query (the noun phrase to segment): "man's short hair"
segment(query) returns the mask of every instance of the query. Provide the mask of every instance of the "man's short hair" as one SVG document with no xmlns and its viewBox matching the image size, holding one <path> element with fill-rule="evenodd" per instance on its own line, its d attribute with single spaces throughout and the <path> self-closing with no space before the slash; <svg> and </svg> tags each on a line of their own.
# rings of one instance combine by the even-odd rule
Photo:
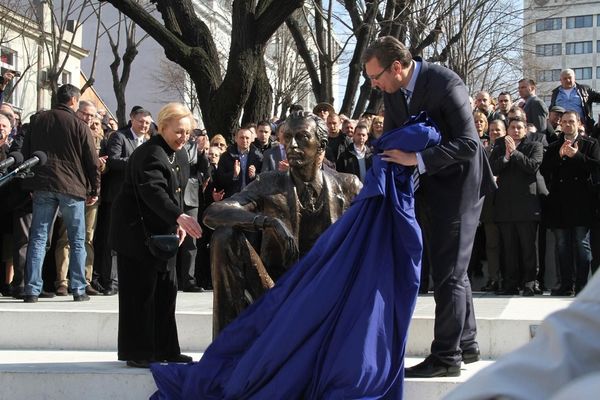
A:
<svg viewBox="0 0 600 400">
<path fill-rule="evenodd" d="M 256 124 L 257 128 L 261 126 L 267 126 L 271 128 L 272 130 L 272 126 L 270 122 L 266 120 L 261 120 Z"/>
<path fill-rule="evenodd" d="M 73 98 L 79 99 L 81 95 L 80 89 L 73 85 L 69 84 L 64 84 L 58 88 L 57 95 L 57 100 L 59 104 L 68 104 L 71 100 Z"/>
<path fill-rule="evenodd" d="M 498 98 L 501 96 L 508 96 L 512 101 L 512 97 L 510 93 L 511 92 L 506 91 L 503 91 L 499 93 Z"/>
<path fill-rule="evenodd" d="M 527 123 L 526 119 L 518 115 L 508 119 L 508 125 L 511 126 L 509 125 L 513 122 L 519 122 L 523 123 L 525 127 L 527 127 Z"/>
<path fill-rule="evenodd" d="M 135 112 L 132 108 L 132 111 L 130 115 L 130 118 L 134 119 L 140 116 L 142 117 L 146 117 L 150 116 L 151 118 L 151 114 L 150 111 L 140 107 L 140 108 L 135 109 Z"/>
<path fill-rule="evenodd" d="M 573 76 L 574 78 L 575 74 L 575 73 L 573 69 L 567 68 L 568 69 L 563 69 L 560 74 L 561 77 L 565 75 Z"/>
<path fill-rule="evenodd" d="M 80 100 L 79 102 L 78 109 L 81 110 L 86 107 L 92 107 L 96 108 L 95 104 L 92 102 L 88 100 Z"/>
<path fill-rule="evenodd" d="M 578 112 L 574 110 L 568 110 L 564 112 L 561 117 L 562 119 L 565 115 L 569 114 L 574 115 L 577 121 L 579 122 L 581 121 L 580 116 Z"/>
<path fill-rule="evenodd" d="M 366 49 L 361 58 L 361 62 L 365 64 L 375 57 L 383 68 L 388 68 L 392 65 L 394 61 L 399 61 L 403 67 L 408 67 L 412 61 L 412 56 L 410 52 L 406 47 L 406 46 L 393 36 L 385 36 L 377 39 Z"/>
<path fill-rule="evenodd" d="M 356 133 L 356 130 L 360 129 L 364 129 L 368 132 L 370 128 L 369 127 L 366 123 L 362 122 L 360 122 L 355 126 L 354 130 Z"/>
<path fill-rule="evenodd" d="M 535 88 L 536 87 L 536 83 L 533 79 L 527 78 L 522 78 L 522 79 L 518 81 L 518 83 L 527 82 L 528 84 L 529 85 Z"/>
</svg>

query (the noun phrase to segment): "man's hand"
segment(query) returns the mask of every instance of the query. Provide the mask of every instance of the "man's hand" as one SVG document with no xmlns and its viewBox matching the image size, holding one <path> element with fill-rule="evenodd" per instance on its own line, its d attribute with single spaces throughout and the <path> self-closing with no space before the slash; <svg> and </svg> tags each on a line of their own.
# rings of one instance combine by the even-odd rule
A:
<svg viewBox="0 0 600 400">
<path fill-rule="evenodd" d="M 98 157 L 98 167 L 101 172 L 104 172 L 106 168 L 106 163 L 108 156 L 101 156 L 103 157 Z"/>
<path fill-rule="evenodd" d="M 298 259 L 299 252 L 297 243 L 295 238 L 288 228 L 280 219 L 276 218 L 266 217 L 264 223 L 264 228 L 272 228 L 276 233 L 277 238 L 284 249 L 285 258 L 286 263 L 290 264 Z"/>
<path fill-rule="evenodd" d="M 281 172 L 287 172 L 289 169 L 289 162 L 286 160 L 280 160 L 278 164 L 278 170 Z"/>
<path fill-rule="evenodd" d="M 559 151 L 559 155 L 562 157 L 567 157 L 571 158 L 575 156 L 575 155 L 578 151 L 578 146 L 577 142 L 574 143 L 570 140 L 565 140 Z"/>
<path fill-rule="evenodd" d="M 200 238 L 202 235 L 202 230 L 196 218 L 190 216 L 186 214 L 182 214 L 176 219 L 180 229 L 184 230 L 189 235 L 196 239 Z"/>
<path fill-rule="evenodd" d="M 512 137 L 507 135 L 505 137 L 505 144 L 506 148 L 505 157 L 508 158 L 509 158 L 516 148 L 516 145 Z"/>
<path fill-rule="evenodd" d="M 186 233 L 179 225 L 177 229 L 177 234 L 179 237 L 179 245 L 180 247 L 186 237 Z"/>
<path fill-rule="evenodd" d="M 214 202 L 217 202 L 223 200 L 224 196 L 224 189 L 220 191 L 217 192 L 216 189 L 213 189 L 212 196 Z"/>
<path fill-rule="evenodd" d="M 233 177 L 236 178 L 240 175 L 241 169 L 241 165 L 239 160 L 235 160 L 234 162 L 233 173 Z"/>
<path fill-rule="evenodd" d="M 95 204 L 98 200 L 98 196 L 88 196 L 86 199 L 85 205 L 87 206 L 91 206 Z"/>
<path fill-rule="evenodd" d="M 256 167 L 254 165 L 250 165 L 248 168 L 248 175 L 250 179 L 254 179 L 256 175 Z"/>
<path fill-rule="evenodd" d="M 383 152 L 382 160 L 385 161 L 394 163 L 405 166 L 416 166 L 418 162 L 417 163 L 417 158 L 416 153 L 409 152 L 405 152 L 397 149 L 387 150 Z"/>
</svg>

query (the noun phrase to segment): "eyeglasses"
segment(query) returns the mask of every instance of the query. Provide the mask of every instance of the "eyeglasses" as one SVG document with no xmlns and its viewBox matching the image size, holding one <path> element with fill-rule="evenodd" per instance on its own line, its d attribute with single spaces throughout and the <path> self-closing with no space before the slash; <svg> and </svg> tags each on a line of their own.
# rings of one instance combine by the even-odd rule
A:
<svg viewBox="0 0 600 400">
<path fill-rule="evenodd" d="M 393 61 L 392 64 L 391 64 L 386 67 L 379 73 L 375 75 L 367 75 L 367 77 L 371 80 L 379 80 L 383 74 L 385 72 L 393 65 Z"/>
</svg>

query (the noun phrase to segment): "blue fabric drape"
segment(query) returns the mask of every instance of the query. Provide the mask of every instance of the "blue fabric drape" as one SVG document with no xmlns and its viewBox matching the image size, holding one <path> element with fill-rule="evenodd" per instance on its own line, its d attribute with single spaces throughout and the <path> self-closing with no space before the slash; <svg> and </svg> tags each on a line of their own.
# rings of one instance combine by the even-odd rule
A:
<svg viewBox="0 0 600 400">
<path fill-rule="evenodd" d="M 271 399 L 402 399 L 402 392 L 404 351 L 409 323 L 415 306 L 419 284 L 422 247 L 421 233 L 415 219 L 411 169 L 382 161 L 380 155 L 375 154 L 363 188 L 351 206 L 338 221 L 323 233 L 310 251 L 277 282 L 276 286 L 253 304 L 223 331 L 209 347 L 199 362 L 187 364 L 153 364 L 151 368 L 158 390 L 151 399 Z M 376 153 L 389 149 L 418 151 L 440 142 L 439 131 L 424 113 L 409 120 L 405 126 L 386 133 L 375 143 Z"/>
</svg>

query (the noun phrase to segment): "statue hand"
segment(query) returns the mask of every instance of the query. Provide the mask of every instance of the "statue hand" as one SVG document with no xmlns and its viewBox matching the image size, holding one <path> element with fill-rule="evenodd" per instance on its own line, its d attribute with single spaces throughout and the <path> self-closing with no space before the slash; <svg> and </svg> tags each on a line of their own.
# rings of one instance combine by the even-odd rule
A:
<svg viewBox="0 0 600 400">
<path fill-rule="evenodd" d="M 296 239 L 292 233 L 284 223 L 280 219 L 276 218 L 267 217 L 265 220 L 264 227 L 274 229 L 279 241 L 284 249 L 285 253 L 285 260 L 288 265 L 292 264 L 294 262 L 298 259 L 299 253 L 298 247 Z"/>
</svg>

